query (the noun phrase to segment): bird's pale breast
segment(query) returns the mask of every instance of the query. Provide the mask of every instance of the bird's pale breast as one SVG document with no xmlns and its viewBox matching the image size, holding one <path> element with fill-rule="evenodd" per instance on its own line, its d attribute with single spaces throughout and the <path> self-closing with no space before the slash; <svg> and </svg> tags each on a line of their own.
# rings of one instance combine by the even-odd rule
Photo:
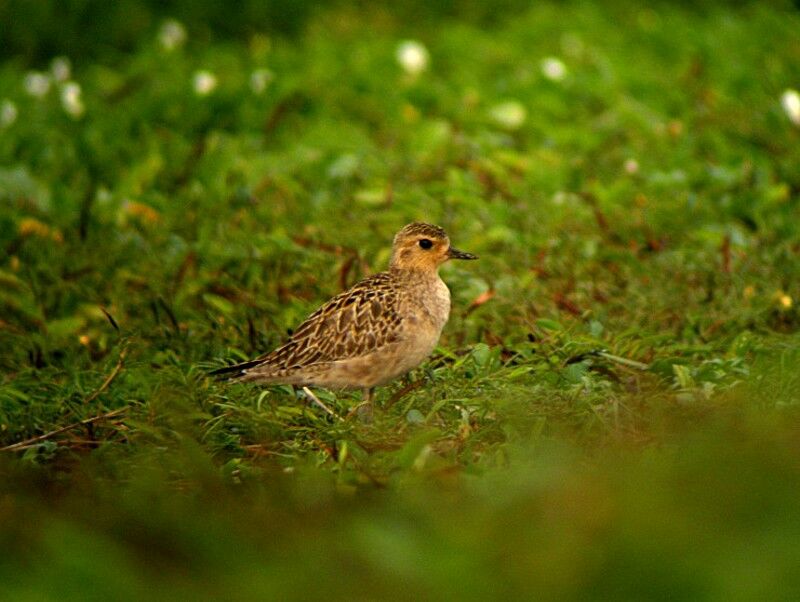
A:
<svg viewBox="0 0 800 602">
<path fill-rule="evenodd" d="M 434 279 L 421 279 L 404 290 L 400 311 L 402 317 L 401 328 L 397 340 L 365 356 L 334 362 L 325 375 L 320 375 L 319 382 L 328 386 L 349 387 L 370 387 L 382 385 L 406 373 L 420 365 L 434 350 L 449 316 L 450 304 L 450 293 L 444 282 L 438 276 Z"/>
</svg>

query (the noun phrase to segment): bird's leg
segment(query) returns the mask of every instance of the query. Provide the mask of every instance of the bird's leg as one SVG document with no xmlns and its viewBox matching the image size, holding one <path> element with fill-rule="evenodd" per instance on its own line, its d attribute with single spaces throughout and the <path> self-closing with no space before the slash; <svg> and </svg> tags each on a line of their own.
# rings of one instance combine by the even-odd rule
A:
<svg viewBox="0 0 800 602">
<path fill-rule="evenodd" d="M 323 403 L 307 386 L 303 386 L 302 389 L 305 394 L 310 400 L 321 408 L 327 413 L 331 416 L 339 420 L 343 419 L 340 417 Z"/>
<path fill-rule="evenodd" d="M 372 404 L 374 393 L 374 388 L 362 388 L 362 402 L 352 409 L 348 414 L 348 418 L 356 413 L 363 422 L 372 422 L 373 414 L 373 404 Z"/>
<path fill-rule="evenodd" d="M 360 418 L 364 422 L 372 422 L 373 418 L 373 406 L 374 388 L 363 388 L 363 400 L 358 413 Z"/>
</svg>

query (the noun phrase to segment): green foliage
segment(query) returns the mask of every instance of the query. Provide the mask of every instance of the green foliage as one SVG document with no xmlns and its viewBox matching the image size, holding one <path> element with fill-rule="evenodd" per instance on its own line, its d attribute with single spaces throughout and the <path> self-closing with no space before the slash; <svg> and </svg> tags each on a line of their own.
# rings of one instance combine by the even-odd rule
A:
<svg viewBox="0 0 800 602">
<path fill-rule="evenodd" d="M 347 3 L 205 3 L 10 3 L 0 6 L 0 21 L 11 23 L 0 80 L 0 443 L 0 515 L 0 598 L 162 598 L 303 599 L 470 598 L 653 598 L 768 599 L 797 597 L 798 392 L 800 133 L 780 104 L 783 90 L 800 87 L 800 16 L 787 4 L 737 3 L 705 6 L 506 2 L 499 7 L 475 2 L 387 4 Z M 453 294 L 452 318 L 432 359 L 409 377 L 380 390 L 375 421 L 368 425 L 347 414 L 358 401 L 352 394 L 316 391 L 333 417 L 288 387 L 258 387 L 214 381 L 207 370 L 270 350 L 323 300 L 386 264 L 393 232 L 412 219 L 438 223 L 481 261 L 442 269 Z M 417 72 L 397 62 L 400 42 L 422 39 L 430 62 Z M 49 88 L 36 97 L 29 67 L 50 68 Z"/>
</svg>

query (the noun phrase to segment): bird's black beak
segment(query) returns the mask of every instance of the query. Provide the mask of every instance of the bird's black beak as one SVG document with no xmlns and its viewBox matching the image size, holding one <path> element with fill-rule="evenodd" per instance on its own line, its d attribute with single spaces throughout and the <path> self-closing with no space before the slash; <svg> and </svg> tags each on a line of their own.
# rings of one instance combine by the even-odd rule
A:
<svg viewBox="0 0 800 602">
<path fill-rule="evenodd" d="M 450 246 L 447 252 L 448 259 L 475 260 L 479 258 L 476 255 L 458 250 Z"/>
</svg>

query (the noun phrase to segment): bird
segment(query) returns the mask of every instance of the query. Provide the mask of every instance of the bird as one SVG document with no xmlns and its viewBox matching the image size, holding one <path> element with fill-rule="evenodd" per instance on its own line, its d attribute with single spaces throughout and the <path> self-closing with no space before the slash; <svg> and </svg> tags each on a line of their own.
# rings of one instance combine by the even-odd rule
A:
<svg viewBox="0 0 800 602">
<path fill-rule="evenodd" d="M 403 227 L 394 237 L 389 269 L 366 278 L 326 302 L 297 327 L 283 345 L 255 359 L 215 370 L 212 374 L 243 382 L 300 386 L 306 390 L 310 386 L 343 390 L 363 390 L 363 415 L 371 416 L 375 387 L 384 385 L 417 367 L 431 354 L 437 344 L 450 312 L 450 291 L 438 274 L 439 267 L 450 259 L 475 260 L 478 256 L 454 248 L 445 230 L 435 225 L 415 221 Z"/>
</svg>

